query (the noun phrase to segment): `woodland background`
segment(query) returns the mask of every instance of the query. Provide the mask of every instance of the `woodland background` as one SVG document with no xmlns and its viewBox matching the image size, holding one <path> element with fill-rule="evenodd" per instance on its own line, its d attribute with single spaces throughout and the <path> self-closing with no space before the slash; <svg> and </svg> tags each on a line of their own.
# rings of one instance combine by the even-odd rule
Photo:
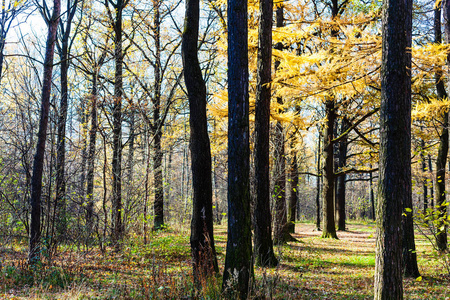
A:
<svg viewBox="0 0 450 300">
<path fill-rule="evenodd" d="M 2 269 L 5 294 L 12 286 L 34 285 L 22 278 L 35 273 L 23 261 L 39 257 L 43 273 L 67 251 L 119 255 L 138 244 L 145 247 L 163 239 L 187 233 L 195 205 L 192 169 L 192 114 L 183 73 L 182 36 L 186 33 L 185 8 L 189 2 L 166 0 L 110 0 L 100 1 L 62 0 L 59 13 L 54 1 L 3 1 L 0 29 L 0 245 L 5 254 Z M 266 46 L 272 49 L 271 81 L 262 85 L 258 80 L 258 49 L 265 47 L 261 43 L 261 3 L 255 0 L 247 3 L 249 103 L 249 204 L 254 212 L 259 190 L 256 181 L 256 140 L 258 89 L 270 86 L 270 137 L 266 144 L 270 157 L 268 163 L 271 224 L 275 245 L 290 245 L 300 238 L 295 222 L 314 222 L 308 229 L 321 230 L 323 237 L 337 238 L 354 220 L 375 221 L 376 217 L 380 130 L 382 43 L 382 3 L 378 1 L 344 0 L 340 1 L 274 1 L 272 39 Z M 402 212 L 417 225 L 428 239 L 427 253 L 449 272 L 447 226 L 446 173 L 450 171 L 448 157 L 448 46 L 450 27 L 445 16 L 448 11 L 445 2 L 415 1 L 413 8 L 411 55 L 412 108 L 411 137 L 412 203 Z M 228 38 L 227 2 L 222 0 L 200 1 L 199 31 L 197 49 L 200 69 L 205 85 L 206 128 L 210 139 L 212 194 L 210 219 L 222 229 L 229 214 L 227 201 L 229 165 Z M 53 27 L 55 57 L 50 60 L 49 46 Z M 194 265 L 194 282 L 204 275 Z M 36 169 L 40 168 L 42 182 L 34 182 Z M 20 280 L 12 280 L 5 270 L 11 270 Z M 35 163 L 40 148 L 42 157 L 41 166 Z M 239 296 L 244 297 L 247 292 L 238 285 Z M 42 128 L 43 116 L 47 114 L 48 124 Z M 411 277 L 421 278 L 418 269 Z M 57 276 L 66 276 L 62 267 Z"/>
</svg>

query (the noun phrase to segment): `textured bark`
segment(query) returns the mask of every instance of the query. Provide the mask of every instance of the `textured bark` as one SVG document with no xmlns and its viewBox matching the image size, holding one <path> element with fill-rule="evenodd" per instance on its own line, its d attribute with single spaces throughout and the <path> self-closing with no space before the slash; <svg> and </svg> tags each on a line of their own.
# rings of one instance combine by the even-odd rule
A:
<svg viewBox="0 0 450 300">
<path fill-rule="evenodd" d="M 123 61 L 122 38 L 123 34 L 122 23 L 122 15 L 124 7 L 124 0 L 118 0 L 113 6 L 115 10 L 114 28 L 114 53 L 115 67 L 114 90 L 114 99 L 112 116 L 113 122 L 113 147 L 112 170 L 113 176 L 112 199 L 112 220 L 113 224 L 112 241 L 116 251 L 120 250 L 123 237 L 122 208 L 122 108 L 123 86 Z"/>
<path fill-rule="evenodd" d="M 403 238 L 403 274 L 405 277 L 416 278 L 420 276 L 420 275 L 417 263 L 417 258 L 414 232 L 413 213 L 412 192 L 406 193 L 403 198 L 403 212 L 402 216 Z M 411 76 L 410 72 L 411 68 L 411 61 L 412 55 L 410 50 L 406 50 L 407 68 L 407 74 L 411 81 Z M 412 45 L 412 30 L 406 30 L 407 40 L 407 49 L 411 49 Z M 404 21 L 406 24 L 407 28 L 412 28 L 412 13 L 408 13 Z M 407 7 L 408 12 L 412 10 L 412 1 L 406 3 L 411 7 Z"/>
<path fill-rule="evenodd" d="M 184 29 L 182 40 L 182 53 L 184 73 L 184 78 L 187 90 L 190 112 L 190 138 L 191 164 L 193 183 L 193 209 L 191 223 L 191 234 L 190 239 L 194 279 L 198 283 L 203 282 L 210 276 L 218 272 L 218 267 L 214 242 L 212 200 L 212 178 L 211 153 L 206 108 L 207 102 L 206 87 L 200 67 L 197 50 L 199 26 L 199 0 L 187 0 L 185 6 L 186 7 Z"/>
<path fill-rule="evenodd" d="M 57 28 L 61 8 L 61 4 L 60 0 L 53 0 L 53 10 L 52 15 L 48 23 L 48 31 L 44 63 L 44 68 L 41 98 L 41 104 L 39 125 L 38 138 L 33 164 L 33 170 L 31 182 L 31 194 L 30 198 L 31 212 L 30 234 L 29 245 L 29 252 L 28 261 L 32 264 L 38 262 L 40 258 L 41 219 L 41 205 L 42 183 L 42 179 L 44 163 L 44 159 L 50 104 L 50 100 L 52 81 L 53 62 Z"/>
<path fill-rule="evenodd" d="M 98 126 L 97 121 L 97 95 L 98 97 L 97 88 L 97 74 L 94 72 L 92 84 L 91 101 L 91 126 L 89 134 L 89 143 L 87 165 L 87 184 L 86 193 L 87 197 L 86 216 L 86 222 L 88 230 L 88 234 L 89 236 L 92 229 L 92 224 L 94 201 L 93 195 L 94 183 L 95 156 L 96 146 L 95 148 L 97 129 Z"/>
<path fill-rule="evenodd" d="M 274 161 L 275 159 L 274 167 L 276 176 L 274 189 L 275 205 L 275 224 L 274 243 L 279 244 L 295 240 L 288 232 L 286 196 L 286 165 L 285 144 L 284 129 L 281 122 L 277 121 L 275 133 L 275 148 Z M 284 27 L 284 8 L 282 4 L 277 6 L 276 15 L 276 27 Z M 283 50 L 283 45 L 281 42 L 275 45 L 276 50 Z M 278 104 L 283 105 L 283 97 L 277 97 Z M 275 71 L 276 71 L 280 63 L 279 61 L 275 61 Z M 282 113 L 281 109 L 278 113 Z"/>
<path fill-rule="evenodd" d="M 323 169 L 323 183 L 322 187 L 323 203 L 323 219 L 324 225 L 322 237 L 325 238 L 337 238 L 335 224 L 335 203 L 334 199 L 335 187 L 334 160 L 334 149 L 333 136 L 336 117 L 336 111 L 334 95 L 329 94 L 325 102 L 325 115 L 326 121 L 324 126 L 323 145 L 323 158 L 324 162 Z M 339 9 L 338 0 L 331 0 L 331 13 L 333 20 L 339 15 Z M 338 29 L 331 29 L 331 37 L 338 37 Z"/>
<path fill-rule="evenodd" d="M 228 292 L 227 285 L 232 284 L 233 290 L 238 292 L 238 297 L 246 300 L 253 275 L 252 252 L 251 225 L 249 184 L 249 105 L 248 82 L 249 78 L 248 65 L 248 32 L 247 23 L 248 17 L 246 1 L 234 0 L 228 0 L 227 12 L 228 24 L 228 97 L 229 101 L 228 120 L 228 235 L 223 282 L 223 288 Z"/>
<path fill-rule="evenodd" d="M 66 191 L 65 168 L 65 151 L 66 129 L 66 125 L 68 106 L 68 91 L 69 47 L 69 40 L 72 21 L 76 11 L 78 0 L 73 1 L 67 1 L 67 18 L 64 24 L 60 21 L 60 30 L 62 34 L 61 45 L 59 52 L 61 63 L 60 67 L 61 95 L 57 125 L 57 140 L 56 149 L 57 153 L 56 166 L 56 194 L 55 201 L 57 209 L 56 214 L 57 219 L 56 223 L 57 227 L 58 241 L 61 239 L 66 230 L 66 204 L 65 195 Z"/>
<path fill-rule="evenodd" d="M 402 270 L 402 223 L 403 203 L 406 203 L 411 196 L 411 79 L 408 67 L 411 63 L 411 57 L 407 53 L 407 48 L 410 44 L 411 32 L 411 26 L 410 22 L 412 10 L 412 1 L 386 0 L 383 6 L 382 31 L 383 40 L 382 47 L 381 89 L 380 130 L 380 145 L 377 222 L 376 264 L 375 268 L 374 299 L 403 299 Z"/>
<path fill-rule="evenodd" d="M 160 29 L 161 27 L 160 12 L 161 1 L 158 0 L 153 2 L 154 13 L 153 28 L 153 34 L 155 41 L 155 65 L 154 69 L 155 71 L 154 77 L 155 75 L 153 90 L 154 88 L 154 97 L 152 98 L 153 108 L 153 126 L 152 131 L 154 135 L 153 149 L 154 187 L 155 196 L 154 203 L 154 229 L 156 230 L 164 228 L 164 196 L 163 173 L 162 167 L 163 155 L 161 143 L 162 137 L 162 122 L 160 110 L 161 110 L 161 50 Z"/>
<path fill-rule="evenodd" d="M 270 267 L 279 264 L 273 251 L 272 230 L 272 218 L 270 208 L 270 180 L 269 176 L 270 170 L 269 147 L 270 125 L 270 112 L 271 90 L 270 84 L 271 80 L 272 56 L 272 34 L 273 0 L 262 0 L 260 3 L 260 17 L 258 37 L 257 80 L 255 118 L 255 132 L 256 136 L 255 151 L 255 179 L 256 199 L 254 213 L 254 228 L 255 235 L 254 239 L 255 257 L 257 265 Z"/>
<path fill-rule="evenodd" d="M 129 110 L 129 130 L 128 149 L 128 153 L 126 165 L 127 172 L 126 179 L 127 183 L 125 204 L 124 202 L 123 218 L 124 230 L 126 230 L 127 225 L 129 221 L 130 215 L 131 206 L 133 205 L 133 197 L 135 194 L 135 186 L 133 181 L 134 157 L 135 150 L 136 128 L 136 121 L 135 119 L 136 111 L 133 106 L 132 101 L 130 104 L 131 108 Z M 126 231 L 124 233 L 126 236 Z"/>
<path fill-rule="evenodd" d="M 437 246 L 440 251 L 446 251 L 448 247 L 447 242 L 447 225 L 443 222 L 447 213 L 447 208 L 444 204 L 446 200 L 446 190 L 445 186 L 446 178 L 446 174 L 445 169 L 447 160 L 449 144 L 449 133 L 448 129 L 449 121 L 449 114 L 447 110 L 441 116 L 442 129 L 440 135 L 438 154 L 436 162 L 436 208 L 439 212 L 439 219 L 437 223 L 437 227 L 436 242 Z M 444 20 L 445 40 L 447 44 L 450 40 L 449 36 L 450 34 L 450 1 L 446 0 L 442 2 L 444 10 Z M 442 77 L 442 70 L 438 70 L 436 73 L 436 87 L 438 98 L 443 99 L 447 98 L 447 95 Z M 435 10 L 435 43 L 442 43 L 440 20 L 441 20 L 441 11 L 438 6 Z"/>
<path fill-rule="evenodd" d="M 322 152 L 324 164 L 322 169 L 323 179 L 322 193 L 323 201 L 323 221 L 324 223 L 322 237 L 325 238 L 337 238 L 335 224 L 334 184 L 335 184 L 334 165 L 333 142 L 333 129 L 336 117 L 334 99 L 328 99 L 325 104 L 326 108 L 326 114 L 327 118 L 324 129 L 323 140 L 324 147 Z"/>
<path fill-rule="evenodd" d="M 429 153 L 428 158 L 428 166 L 431 177 L 432 176 L 431 181 L 430 194 L 431 204 L 430 202 L 431 208 L 434 208 L 435 204 L 434 206 L 434 179 L 432 175 L 433 174 L 433 168 L 431 156 Z"/>
<path fill-rule="evenodd" d="M 336 178 L 336 194 L 335 198 L 336 204 L 336 222 L 339 230 L 344 231 L 346 230 L 346 186 L 345 182 L 346 178 L 346 174 L 342 174 Z M 346 163 L 348 143 L 347 134 L 337 145 L 337 150 L 338 150 L 336 163 L 337 167 L 336 172 L 345 167 Z M 349 125 L 345 117 L 342 121 L 340 129 L 340 134 L 344 133 L 348 129 Z"/>
</svg>

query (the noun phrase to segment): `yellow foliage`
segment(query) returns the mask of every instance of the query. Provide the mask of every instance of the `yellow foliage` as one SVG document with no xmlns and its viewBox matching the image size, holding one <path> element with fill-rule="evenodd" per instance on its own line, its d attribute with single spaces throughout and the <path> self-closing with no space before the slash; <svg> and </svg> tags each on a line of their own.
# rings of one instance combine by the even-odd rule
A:
<svg viewBox="0 0 450 300">
<path fill-rule="evenodd" d="M 449 111 L 450 103 L 448 98 L 444 99 L 440 99 L 436 98 L 430 98 L 428 102 L 423 101 L 418 103 L 417 104 L 412 111 L 412 118 L 415 120 L 429 120 L 437 116 Z"/>
</svg>

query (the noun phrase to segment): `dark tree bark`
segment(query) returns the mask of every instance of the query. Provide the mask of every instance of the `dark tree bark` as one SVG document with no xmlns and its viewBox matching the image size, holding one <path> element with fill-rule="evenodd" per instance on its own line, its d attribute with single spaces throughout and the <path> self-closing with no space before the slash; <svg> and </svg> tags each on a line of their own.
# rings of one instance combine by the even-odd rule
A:
<svg viewBox="0 0 450 300">
<path fill-rule="evenodd" d="M 123 63 L 124 55 L 122 45 L 123 36 L 122 19 L 123 11 L 129 0 L 118 0 L 115 2 L 108 0 L 104 0 L 114 33 L 114 58 L 115 64 L 114 87 L 114 100 L 112 112 L 113 149 L 112 166 L 113 179 L 112 194 L 112 222 L 113 226 L 112 235 L 112 241 L 116 251 L 120 250 L 124 232 L 122 216 L 122 128 L 122 108 L 123 86 Z M 114 12 L 111 11 L 109 5 L 112 5 Z"/>
<path fill-rule="evenodd" d="M 336 178 L 336 194 L 335 198 L 336 202 L 336 219 L 338 230 L 342 231 L 346 231 L 346 174 L 342 174 Z M 346 166 L 347 151 L 348 145 L 348 140 L 346 134 L 345 137 L 337 143 L 337 148 L 338 152 L 337 159 L 336 163 L 337 167 L 336 171 L 338 171 Z M 347 131 L 349 124 L 346 118 L 343 118 L 341 125 L 340 132 L 341 134 Z"/>
<path fill-rule="evenodd" d="M 409 69 L 412 60 L 406 49 L 410 43 L 411 33 L 412 1 L 386 0 L 383 6 L 382 33 L 381 98 L 380 121 L 380 146 L 377 218 L 377 232 L 375 278 L 374 287 L 374 299 L 403 299 L 402 270 L 402 223 L 403 203 L 407 203 L 411 196 L 411 79 Z"/>
<path fill-rule="evenodd" d="M 260 3 L 260 19 L 258 36 L 257 77 L 256 103 L 255 114 L 255 132 L 256 136 L 255 151 L 255 179 L 256 199 L 254 213 L 255 232 L 254 243 L 256 264 L 262 266 L 276 266 L 278 262 L 275 256 L 273 249 L 270 203 L 270 180 L 269 176 L 270 170 L 269 147 L 270 125 L 270 112 L 271 90 L 270 84 L 271 80 L 272 56 L 272 34 L 273 0 L 262 0 Z"/>
<path fill-rule="evenodd" d="M 200 13 L 199 0 L 187 0 L 185 6 L 186 8 L 184 30 L 182 38 L 182 52 L 184 76 L 188 96 L 190 112 L 190 137 L 191 163 L 193 183 L 193 210 L 191 222 L 191 235 L 190 239 L 193 267 L 194 281 L 198 284 L 210 276 L 218 272 L 218 267 L 214 243 L 212 200 L 212 177 L 211 154 L 206 107 L 207 103 L 206 86 L 202 76 L 198 56 L 199 15 Z"/>
<path fill-rule="evenodd" d="M 321 177 L 322 179 L 321 170 L 321 157 L 320 153 L 322 153 L 321 148 L 321 139 L 320 129 L 319 132 L 318 142 L 317 157 L 317 172 L 319 176 L 317 176 L 316 181 L 316 228 L 319 232 L 321 230 L 320 227 L 320 222 L 321 224 L 320 217 L 321 213 L 320 212 L 320 204 L 321 184 Z"/>
<path fill-rule="evenodd" d="M 323 143 L 323 158 L 324 162 L 323 169 L 323 184 L 322 188 L 323 200 L 323 219 L 324 225 L 322 237 L 325 238 L 337 238 L 335 224 L 335 203 L 334 199 L 335 187 L 334 160 L 334 145 L 333 138 L 336 116 L 335 95 L 330 94 L 325 101 L 325 110 L 326 120 L 324 128 Z M 332 18 L 335 19 L 339 13 L 339 9 L 338 0 L 331 0 L 331 10 Z M 338 29 L 331 29 L 331 37 L 338 37 Z"/>
<path fill-rule="evenodd" d="M 31 182 L 31 195 L 30 199 L 31 209 L 30 237 L 29 244 L 29 254 L 28 259 L 29 263 L 33 264 L 40 260 L 41 215 L 41 206 L 42 180 L 46 139 L 50 105 L 54 51 L 56 40 L 56 35 L 61 6 L 60 0 L 53 0 L 53 10 L 52 15 L 48 21 L 48 31 L 44 63 L 43 84 L 42 82 L 41 104 L 38 137 L 33 165 L 33 170 Z"/>
<path fill-rule="evenodd" d="M 298 203 L 298 192 L 297 190 L 299 182 L 298 166 L 297 157 L 296 153 L 293 153 L 290 166 L 289 175 L 290 178 L 289 183 L 290 190 L 289 194 L 288 209 L 288 233 L 295 233 L 295 228 L 296 214 Z M 293 146 L 292 148 L 294 152 L 295 151 Z"/>
<path fill-rule="evenodd" d="M 323 194 L 323 221 L 324 223 L 322 237 L 325 238 L 337 238 L 335 224 L 335 215 L 334 194 L 335 186 L 334 188 L 335 181 L 334 168 L 333 137 L 333 129 L 336 117 L 334 99 L 330 99 L 325 102 L 327 119 L 324 129 L 323 140 L 324 147 L 323 150 L 323 156 L 324 164 L 322 169 L 323 179 L 322 196 Z"/>
<path fill-rule="evenodd" d="M 97 110 L 98 86 L 98 78 L 101 66 L 103 65 L 106 54 L 104 51 L 103 53 L 94 67 L 92 78 L 91 105 L 91 112 L 90 117 L 91 121 L 91 125 L 89 133 L 89 141 L 87 163 L 87 180 L 86 193 L 87 197 L 86 216 L 86 221 L 88 233 L 88 236 L 90 236 L 92 229 L 93 224 L 94 202 L 93 194 L 94 188 L 94 178 L 95 162 L 96 142 L 98 127 L 98 114 Z"/>
<path fill-rule="evenodd" d="M 152 131 L 154 135 L 153 147 L 154 189 L 155 193 L 154 208 L 154 229 L 157 230 L 164 228 L 164 193 L 162 165 L 163 155 L 161 143 L 162 137 L 162 122 L 160 110 L 161 110 L 161 50 L 160 29 L 161 27 L 160 12 L 161 1 L 153 1 L 154 10 L 153 33 L 155 44 L 155 64 L 154 68 L 155 72 L 154 77 L 155 75 L 153 90 L 154 88 L 154 97 L 152 98 L 153 108 L 153 126 Z"/>
<path fill-rule="evenodd" d="M 430 194 L 431 204 L 430 202 L 431 208 L 434 208 L 435 204 L 434 206 L 434 180 L 432 176 L 431 181 Z M 433 169 L 431 156 L 429 153 L 428 158 L 428 166 L 431 177 L 433 173 Z"/>
<path fill-rule="evenodd" d="M 240 299 L 246 299 L 253 275 L 251 227 L 250 199 L 249 188 L 249 98 L 248 89 L 249 85 L 248 58 L 248 30 L 247 26 L 248 14 L 246 1 L 234 0 L 228 0 L 227 12 L 228 24 L 228 92 L 229 106 L 228 115 L 228 236 L 223 281 L 223 287 L 226 291 L 229 284 L 234 285 L 233 290 L 238 292 Z"/>
<path fill-rule="evenodd" d="M 403 202 L 402 227 L 403 227 L 403 274 L 405 277 L 416 278 L 420 276 L 420 275 L 417 263 L 417 258 L 414 232 L 413 213 L 412 192 L 404 195 Z M 406 51 L 407 59 L 407 74 L 411 81 L 411 76 L 410 72 L 411 68 L 411 61 L 412 55 L 410 49 Z M 407 40 L 407 50 L 412 48 L 412 30 L 406 30 Z M 407 17 L 404 21 L 408 28 L 412 28 L 412 13 L 408 13 Z M 407 3 L 411 7 L 407 7 L 407 11 L 412 11 L 412 1 Z"/>
<path fill-rule="evenodd" d="M 65 151 L 66 129 L 66 125 L 68 106 L 68 80 L 69 58 L 69 40 L 71 29 L 71 25 L 76 11 L 78 0 L 72 1 L 67 1 L 67 17 L 64 23 L 60 20 L 59 24 L 62 36 L 61 41 L 61 46 L 58 46 L 59 54 L 61 62 L 60 69 L 61 91 L 61 95 L 58 119 L 57 124 L 57 140 L 56 149 L 57 153 L 56 170 L 56 194 L 55 201 L 57 209 L 56 215 L 57 219 L 57 242 L 61 239 L 66 230 L 66 204 L 65 195 L 66 191 L 65 168 Z"/>
<path fill-rule="evenodd" d="M 436 242 L 437 246 L 440 251 L 446 251 L 448 247 L 447 242 L 447 225 L 443 222 L 446 215 L 447 207 L 443 205 L 446 200 L 446 191 L 445 187 L 446 177 L 446 173 L 445 169 L 447 160 L 449 144 L 449 133 L 448 129 L 449 123 L 449 114 L 447 110 L 441 116 L 442 129 L 440 135 L 438 153 L 436 164 L 436 207 L 439 212 L 439 219 L 437 223 L 437 227 Z M 441 4 L 444 8 L 444 26 L 446 43 L 450 42 L 450 1 L 445 0 Z M 437 95 L 439 99 L 443 99 L 447 98 L 447 94 L 445 88 L 443 80 L 443 74 L 442 70 L 438 70 L 435 75 L 436 79 L 436 85 Z M 441 30 L 441 10 L 439 6 L 435 8 L 435 18 L 434 22 L 435 28 L 435 43 L 442 43 Z"/>
<path fill-rule="evenodd" d="M 285 143 L 284 129 L 281 122 L 277 121 L 275 132 L 275 148 L 274 161 L 275 159 L 274 168 L 274 172 L 276 176 L 274 189 L 275 205 L 275 224 L 274 243 L 279 244 L 295 240 L 288 232 L 286 196 L 286 166 Z M 276 14 L 276 27 L 284 27 L 284 8 L 282 4 L 277 7 Z M 276 50 L 283 50 L 283 45 L 281 42 L 275 45 Z M 277 97 L 278 104 L 283 105 L 283 97 Z M 275 65 L 275 72 L 278 68 L 280 62 L 276 60 Z M 280 109 L 279 113 L 281 113 Z"/>
<path fill-rule="evenodd" d="M 91 233 L 93 222 L 93 213 L 94 201 L 93 196 L 94 182 L 95 156 L 96 146 L 95 148 L 97 129 L 98 126 L 97 121 L 97 99 L 98 95 L 97 86 L 97 72 L 94 72 L 93 77 L 92 83 L 91 102 L 91 127 L 89 133 L 89 140 L 87 164 L 87 182 L 86 193 L 87 197 L 86 216 L 86 221 L 88 233 L 88 237 Z"/>
</svg>

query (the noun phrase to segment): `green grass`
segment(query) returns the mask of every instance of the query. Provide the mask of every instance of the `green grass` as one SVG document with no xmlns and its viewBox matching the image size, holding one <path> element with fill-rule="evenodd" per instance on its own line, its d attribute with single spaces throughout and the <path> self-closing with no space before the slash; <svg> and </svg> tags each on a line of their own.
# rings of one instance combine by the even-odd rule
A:
<svg viewBox="0 0 450 300">
<path fill-rule="evenodd" d="M 122 253 L 115 254 L 110 248 L 105 255 L 96 249 L 89 252 L 78 252 L 68 247 L 54 261 L 53 266 L 44 266 L 39 270 L 30 270 L 23 263 L 26 257 L 25 251 L 2 251 L 3 267 L 0 273 L 0 299 L 175 299 L 194 297 L 194 291 L 191 268 L 188 228 L 153 233 L 145 246 L 140 236 L 130 236 L 124 246 Z M 273 269 L 255 268 L 254 298 L 279 299 L 373 299 L 373 277 L 375 262 L 375 248 L 374 225 L 361 222 L 349 222 L 347 232 L 338 232 L 339 240 L 322 239 L 312 223 L 297 223 L 295 237 L 300 241 L 274 248 L 281 262 L 279 266 Z M 450 297 L 449 278 L 432 253 L 432 248 L 426 239 L 418 235 L 417 240 L 419 265 L 423 280 L 404 279 L 404 289 L 405 299 L 445 299 Z M 221 299 L 221 275 L 204 284 L 204 291 L 196 296 L 200 299 Z M 219 265 L 223 268 L 226 245 L 226 226 L 217 226 L 215 233 L 216 247 L 218 251 Z"/>
</svg>

